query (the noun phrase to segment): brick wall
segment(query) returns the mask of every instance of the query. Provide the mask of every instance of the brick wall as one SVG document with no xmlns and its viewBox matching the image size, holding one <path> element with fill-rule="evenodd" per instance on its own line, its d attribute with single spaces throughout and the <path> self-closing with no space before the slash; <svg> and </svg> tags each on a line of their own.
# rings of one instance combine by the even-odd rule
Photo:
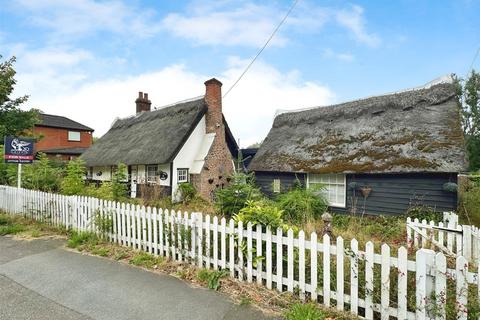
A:
<svg viewBox="0 0 480 320">
<path fill-rule="evenodd" d="M 80 133 L 80 141 L 68 141 L 68 131 L 79 131 L 77 130 L 71 130 L 59 128 L 44 127 L 40 126 L 35 126 L 34 130 L 34 134 L 42 137 L 35 145 L 35 151 L 47 150 L 48 149 L 65 148 L 82 147 L 86 148 L 92 146 L 92 135 L 90 132 L 84 131 Z"/>
</svg>

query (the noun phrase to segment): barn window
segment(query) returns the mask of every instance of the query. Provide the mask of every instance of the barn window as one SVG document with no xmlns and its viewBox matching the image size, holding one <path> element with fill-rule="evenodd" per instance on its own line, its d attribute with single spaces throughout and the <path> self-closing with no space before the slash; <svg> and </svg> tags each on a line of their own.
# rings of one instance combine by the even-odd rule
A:
<svg viewBox="0 0 480 320">
<path fill-rule="evenodd" d="M 273 182 L 273 192 L 276 193 L 280 193 L 281 191 L 281 186 L 280 179 L 274 179 Z"/>
<path fill-rule="evenodd" d="M 80 132 L 74 131 L 68 131 L 68 140 L 71 141 L 81 141 Z"/>
<path fill-rule="evenodd" d="M 147 182 L 150 183 L 156 183 L 156 178 L 158 174 L 158 166 L 156 165 L 149 165 L 146 167 L 147 175 Z"/>
<path fill-rule="evenodd" d="M 308 184 L 309 188 L 318 188 L 323 186 L 324 190 L 322 191 L 326 197 L 329 202 L 330 206 L 339 207 L 346 207 L 346 178 L 344 174 L 308 174 Z"/>
<path fill-rule="evenodd" d="M 188 182 L 188 169 L 177 169 L 177 177 L 178 183 L 181 183 Z"/>
</svg>

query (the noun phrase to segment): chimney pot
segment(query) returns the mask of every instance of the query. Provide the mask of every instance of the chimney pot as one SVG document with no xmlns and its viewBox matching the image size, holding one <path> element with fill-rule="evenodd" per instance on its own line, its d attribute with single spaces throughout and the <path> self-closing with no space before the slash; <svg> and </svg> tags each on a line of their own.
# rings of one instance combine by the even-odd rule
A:
<svg viewBox="0 0 480 320">
<path fill-rule="evenodd" d="M 147 112 L 151 110 L 151 102 L 152 101 L 148 100 L 148 93 L 139 92 L 139 96 L 138 97 L 135 101 L 136 105 L 136 112 L 137 114 L 141 112 Z"/>
</svg>

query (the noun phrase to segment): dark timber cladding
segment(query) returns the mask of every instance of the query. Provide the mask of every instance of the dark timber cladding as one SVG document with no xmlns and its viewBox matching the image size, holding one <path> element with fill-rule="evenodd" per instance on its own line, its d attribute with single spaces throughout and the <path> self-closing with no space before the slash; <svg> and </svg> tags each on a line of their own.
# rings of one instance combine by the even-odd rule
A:
<svg viewBox="0 0 480 320">
<path fill-rule="evenodd" d="M 330 200 L 338 205 L 345 204 L 343 208 L 331 207 L 334 212 L 353 212 L 353 191 L 348 184 L 356 182 L 357 187 L 370 187 L 371 191 L 365 202 L 365 214 L 402 214 L 410 207 L 419 205 L 433 207 L 436 211 L 455 210 L 457 203 L 457 193 L 443 191 L 446 182 L 457 182 L 457 174 L 467 169 L 466 154 L 455 86 L 451 77 L 445 77 L 419 88 L 330 106 L 280 114 L 275 119 L 271 129 L 249 166 L 249 170 L 255 172 L 257 183 L 267 195 L 272 195 L 274 180 L 280 178 L 281 192 L 288 191 L 297 176 L 307 182 L 328 184 Z M 356 213 L 362 213 L 364 209 L 364 196 L 357 190 Z M 338 176 L 321 176 L 334 174 Z"/>
</svg>

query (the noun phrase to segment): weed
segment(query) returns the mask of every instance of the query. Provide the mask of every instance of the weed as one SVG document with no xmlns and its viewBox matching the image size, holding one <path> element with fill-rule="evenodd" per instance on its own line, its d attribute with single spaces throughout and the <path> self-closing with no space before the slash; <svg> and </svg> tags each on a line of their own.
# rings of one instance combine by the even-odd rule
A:
<svg viewBox="0 0 480 320">
<path fill-rule="evenodd" d="M 206 269 L 202 269 L 198 271 L 197 276 L 198 280 L 206 284 L 208 288 L 217 291 L 220 287 L 220 279 L 227 276 L 228 272 L 225 270 L 214 271 L 210 271 Z"/>
<path fill-rule="evenodd" d="M 95 246 L 91 251 L 92 254 L 97 255 L 104 257 L 106 257 L 110 255 L 110 250 L 107 248 L 99 246 Z"/>
<path fill-rule="evenodd" d="M 129 263 L 133 265 L 138 266 L 149 268 L 153 268 L 156 265 L 160 265 L 163 261 L 164 260 L 160 257 L 155 257 L 147 253 L 143 252 L 138 252 L 134 257 L 130 259 Z"/>
<path fill-rule="evenodd" d="M 118 261 L 121 260 L 122 260 L 128 257 L 128 253 L 124 251 L 119 251 L 114 254 L 114 259 Z"/>
<path fill-rule="evenodd" d="M 326 318 L 326 314 L 319 309 L 315 304 L 311 303 L 304 304 L 299 303 L 292 305 L 289 309 L 285 314 L 285 320 L 322 320 Z"/>
<path fill-rule="evenodd" d="M 25 229 L 25 227 L 19 224 L 8 224 L 6 225 L 1 225 L 0 228 L 0 235 L 16 234 L 24 231 Z"/>
<path fill-rule="evenodd" d="M 67 246 L 71 248 L 76 248 L 80 250 L 82 250 L 84 246 L 94 246 L 98 244 L 99 240 L 97 236 L 93 233 L 89 232 L 74 232 L 76 231 L 72 232 L 69 239 L 67 243 Z"/>
<path fill-rule="evenodd" d="M 242 296 L 240 298 L 240 303 L 238 303 L 242 306 L 247 306 L 252 304 L 252 299 L 250 297 Z"/>
<path fill-rule="evenodd" d="M 42 235 L 41 230 L 37 229 L 33 229 L 30 233 L 31 237 L 36 238 L 40 237 Z"/>
</svg>

